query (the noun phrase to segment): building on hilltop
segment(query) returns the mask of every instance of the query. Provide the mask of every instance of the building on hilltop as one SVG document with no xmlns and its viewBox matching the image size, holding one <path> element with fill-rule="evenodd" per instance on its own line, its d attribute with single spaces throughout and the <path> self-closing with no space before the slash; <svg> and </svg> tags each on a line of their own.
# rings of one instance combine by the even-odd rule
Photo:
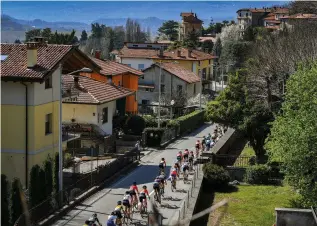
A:
<svg viewBox="0 0 317 226">
<path fill-rule="evenodd" d="M 181 41 L 191 32 L 195 32 L 199 34 L 200 37 L 202 34 L 202 27 L 203 21 L 199 19 L 198 18 L 196 14 L 197 13 L 189 12 L 183 12 L 179 15 L 182 17 L 182 20 L 179 27 L 179 41 Z"/>
</svg>

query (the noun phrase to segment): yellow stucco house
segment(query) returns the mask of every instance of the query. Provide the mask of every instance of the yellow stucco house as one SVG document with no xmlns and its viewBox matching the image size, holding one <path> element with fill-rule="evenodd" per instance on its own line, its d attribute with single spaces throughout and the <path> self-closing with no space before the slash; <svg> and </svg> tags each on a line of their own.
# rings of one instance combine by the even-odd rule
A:
<svg viewBox="0 0 317 226">
<path fill-rule="evenodd" d="M 92 68 L 96 71 L 101 70 L 98 66 L 91 62 L 89 58 L 78 49 L 78 47 L 69 45 L 54 45 L 46 44 L 43 39 L 38 38 L 37 42 L 32 42 L 25 44 L 1 44 L 1 173 L 6 175 L 10 181 L 15 177 L 20 179 L 21 183 L 27 187 L 30 169 L 36 164 L 41 165 L 48 155 L 53 156 L 55 152 L 59 152 L 59 142 L 60 136 L 59 121 L 61 86 L 61 77 L 62 73 L 68 73 L 86 67 Z"/>
</svg>

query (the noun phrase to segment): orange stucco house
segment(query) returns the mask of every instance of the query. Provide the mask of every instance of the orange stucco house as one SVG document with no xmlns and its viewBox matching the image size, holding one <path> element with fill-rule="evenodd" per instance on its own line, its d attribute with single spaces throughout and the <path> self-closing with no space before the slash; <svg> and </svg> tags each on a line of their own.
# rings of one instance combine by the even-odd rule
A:
<svg viewBox="0 0 317 226">
<path fill-rule="evenodd" d="M 85 75 L 100 81 L 111 82 L 117 86 L 120 86 L 128 89 L 132 91 L 135 91 L 135 95 L 127 96 L 125 103 L 125 112 L 129 114 L 137 114 L 138 110 L 138 105 L 136 92 L 138 91 L 138 81 L 140 76 L 143 76 L 143 72 L 140 71 L 123 64 L 112 61 L 98 59 L 99 55 L 96 54 L 95 57 L 90 57 L 92 61 L 98 65 L 101 69 L 99 73 L 91 73 L 87 74 L 83 73 Z"/>
</svg>

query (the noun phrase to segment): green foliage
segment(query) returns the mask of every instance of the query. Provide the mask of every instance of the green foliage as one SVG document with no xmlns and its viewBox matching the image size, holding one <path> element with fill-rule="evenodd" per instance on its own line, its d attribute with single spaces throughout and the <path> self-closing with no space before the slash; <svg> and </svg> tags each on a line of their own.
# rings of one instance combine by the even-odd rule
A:
<svg viewBox="0 0 317 226">
<path fill-rule="evenodd" d="M 255 39 L 255 37 L 256 35 L 252 26 L 248 26 L 244 33 L 243 38 L 243 40 L 248 41 L 254 41 Z"/>
<path fill-rule="evenodd" d="M 166 126 L 170 128 L 174 127 L 178 127 L 180 125 L 179 121 L 175 119 L 176 120 L 169 120 L 166 125 Z"/>
<path fill-rule="evenodd" d="M 204 121 L 204 116 L 205 112 L 203 111 L 197 110 L 191 113 L 180 117 L 176 119 L 180 127 L 180 134 L 183 134 L 189 131 L 192 131 L 202 125 L 203 125 Z"/>
<path fill-rule="evenodd" d="M 59 154 L 60 153 L 56 152 L 54 157 L 53 174 L 53 192 L 58 193 L 59 191 Z"/>
<path fill-rule="evenodd" d="M 45 161 L 43 165 L 44 165 L 45 177 L 45 185 L 46 197 L 48 197 L 52 195 L 53 189 L 53 165 L 52 160 L 48 155 L 48 157 Z"/>
<path fill-rule="evenodd" d="M 76 31 L 74 30 L 73 30 L 69 33 L 58 33 L 56 30 L 53 34 L 50 28 L 49 28 L 42 29 L 33 29 L 25 32 L 26 41 L 31 41 L 34 37 L 38 36 L 42 36 L 50 44 L 64 44 L 66 45 L 75 44 L 78 39 L 76 40 L 77 37 L 75 35 Z"/>
<path fill-rule="evenodd" d="M 307 205 L 317 205 L 317 131 L 316 127 L 317 123 L 317 106 L 316 108 L 317 99 L 316 95 L 317 91 L 317 87 L 313 84 L 317 84 L 317 63 L 316 61 L 308 65 L 299 67 L 296 73 L 291 76 L 286 85 L 287 90 L 284 102 L 282 106 L 281 112 L 276 118 L 272 125 L 271 133 L 267 140 L 266 146 L 272 161 L 282 161 L 285 169 L 286 178 L 290 185 L 299 191 Z"/>
<path fill-rule="evenodd" d="M 7 178 L 4 174 L 1 174 L 1 225 L 9 225 L 10 221 L 9 200 L 9 184 Z"/>
<path fill-rule="evenodd" d="M 245 181 L 250 184 L 269 184 L 270 170 L 270 169 L 267 165 L 263 165 L 259 164 L 260 165 L 256 165 L 248 167 L 246 171 L 245 177 Z"/>
<path fill-rule="evenodd" d="M 86 31 L 87 30 L 83 30 L 81 34 L 80 42 L 81 41 L 86 41 L 88 39 L 88 35 Z"/>
<path fill-rule="evenodd" d="M 222 47 L 221 39 L 218 37 L 216 40 L 216 41 L 213 47 L 212 53 L 214 56 L 218 56 L 219 57 L 221 55 Z"/>
<path fill-rule="evenodd" d="M 216 187 L 222 187 L 227 186 L 230 180 L 230 177 L 228 171 L 227 171 L 222 167 L 211 163 L 207 163 L 203 165 L 203 169 L 204 177 L 209 186 Z"/>
<path fill-rule="evenodd" d="M 141 135 L 144 129 L 146 124 L 144 119 L 140 116 L 136 115 L 134 115 L 130 117 L 127 122 L 127 126 L 129 131 L 130 132 L 135 135 Z"/>
<path fill-rule="evenodd" d="M 213 43 L 211 40 L 208 40 L 204 41 L 201 45 L 202 51 L 205 51 L 209 53 L 212 53 L 214 44 Z"/>
<path fill-rule="evenodd" d="M 11 188 L 10 203 L 11 221 L 11 225 L 15 225 L 14 224 L 19 217 L 20 217 L 23 212 L 22 199 L 21 200 L 22 195 L 24 195 L 22 190 L 20 181 L 18 178 L 14 178 L 12 182 Z"/>
<path fill-rule="evenodd" d="M 158 33 L 159 32 L 166 35 L 169 39 L 170 41 L 174 41 L 178 39 L 178 29 L 179 25 L 177 21 L 171 20 L 167 20 L 169 21 L 164 22 L 160 28 L 158 29 Z"/>
<path fill-rule="evenodd" d="M 67 167 L 68 169 L 69 165 L 70 167 L 73 160 L 73 158 L 71 154 L 69 153 L 65 153 L 64 156 L 63 161 L 63 165 L 66 169 Z"/>
<path fill-rule="evenodd" d="M 148 147 L 159 147 L 161 143 L 161 139 L 165 129 L 163 128 L 145 128 L 144 132 L 146 133 L 146 143 Z"/>
<path fill-rule="evenodd" d="M 184 38 L 182 46 L 186 48 L 195 48 L 199 46 L 199 38 L 200 34 L 195 31 L 190 31 L 192 32 L 189 32 L 185 38 Z"/>
<path fill-rule="evenodd" d="M 156 118 L 151 115 L 145 115 L 146 116 L 143 116 L 144 121 L 145 119 L 145 127 L 157 127 L 157 123 L 155 119 Z"/>
<path fill-rule="evenodd" d="M 42 201 L 40 195 L 41 192 L 45 192 L 45 190 L 40 190 L 41 188 L 40 184 L 43 183 L 45 184 L 45 177 L 43 181 L 41 181 L 40 176 L 40 170 L 41 170 L 39 165 L 34 165 L 31 169 L 30 175 L 29 194 L 29 203 L 31 208 L 34 207 Z"/>
<path fill-rule="evenodd" d="M 235 41 L 226 41 L 223 47 L 222 47 L 220 59 L 219 60 L 221 64 L 225 65 L 229 63 L 232 64 L 234 64 L 235 67 L 240 67 L 245 61 L 247 57 L 250 50 L 250 44 L 249 42 Z"/>
</svg>

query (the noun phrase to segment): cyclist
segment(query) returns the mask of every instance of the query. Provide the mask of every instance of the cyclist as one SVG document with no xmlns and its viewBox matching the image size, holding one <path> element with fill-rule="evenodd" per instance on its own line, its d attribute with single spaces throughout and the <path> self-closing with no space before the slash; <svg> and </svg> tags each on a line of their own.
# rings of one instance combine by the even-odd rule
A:
<svg viewBox="0 0 317 226">
<path fill-rule="evenodd" d="M 202 147 L 202 151 L 206 150 L 205 149 L 206 141 L 206 136 L 203 136 L 202 143 L 201 141 Z"/>
<path fill-rule="evenodd" d="M 188 158 L 189 162 L 189 165 L 192 167 L 193 166 L 194 154 L 192 150 L 189 155 L 189 160 Z"/>
<path fill-rule="evenodd" d="M 84 225 L 82 226 L 89 226 L 90 222 L 89 220 L 86 220 Z"/>
<path fill-rule="evenodd" d="M 116 226 L 116 223 L 115 222 L 117 218 L 117 216 L 115 212 L 112 212 L 109 216 L 107 222 L 107 226 Z"/>
<path fill-rule="evenodd" d="M 178 173 L 176 168 L 175 167 L 171 169 L 171 175 L 170 173 L 171 182 L 172 184 L 174 180 L 175 183 L 175 190 L 176 188 L 176 177 L 179 177 Z"/>
<path fill-rule="evenodd" d="M 116 224 L 120 225 L 123 223 L 121 223 L 122 221 L 123 215 L 122 217 L 123 208 L 122 203 L 123 202 L 119 201 L 118 200 L 117 205 L 114 210 L 114 214 L 115 213 L 117 217 L 117 221 L 121 222 Z"/>
<path fill-rule="evenodd" d="M 188 149 L 185 149 L 183 157 L 183 158 L 185 162 L 188 158 L 189 153 Z"/>
<path fill-rule="evenodd" d="M 146 200 L 147 196 L 150 201 L 150 199 L 149 194 L 147 188 L 146 184 L 145 186 L 144 184 L 142 188 L 144 189 L 140 192 L 139 196 L 139 200 L 141 204 L 142 207 L 143 203 L 143 199 L 144 200 L 146 201 L 144 203 L 146 208 L 147 204 L 147 198 Z"/>
<path fill-rule="evenodd" d="M 136 184 L 136 182 L 132 182 L 134 183 L 130 186 L 130 194 L 132 198 L 132 208 L 134 204 L 137 200 L 137 194 L 139 194 L 138 188 Z"/>
<path fill-rule="evenodd" d="M 206 151 L 209 151 L 211 147 L 211 139 L 207 139 L 206 142 Z"/>
<path fill-rule="evenodd" d="M 160 180 L 160 185 L 162 189 L 162 197 L 164 193 L 164 188 L 167 183 L 166 181 L 165 174 L 166 173 L 160 173 L 162 174 L 158 177 Z"/>
<path fill-rule="evenodd" d="M 160 176 L 157 176 L 154 181 L 153 185 L 153 189 L 158 197 L 159 194 L 161 180 L 159 177 Z"/>
<path fill-rule="evenodd" d="M 95 224 L 96 221 L 98 224 L 99 225 L 101 225 L 98 218 L 96 213 L 95 212 L 92 216 L 92 217 L 89 218 L 87 222 L 89 222 L 88 225 L 92 225 Z"/>
<path fill-rule="evenodd" d="M 185 173 L 187 177 L 187 171 L 189 170 L 189 166 L 187 161 L 185 162 L 184 162 L 182 166 L 183 176 L 185 179 Z"/>
<path fill-rule="evenodd" d="M 182 151 L 178 152 L 177 157 L 178 162 L 181 163 L 182 157 L 182 152 L 180 152 Z"/>
<path fill-rule="evenodd" d="M 164 158 L 162 158 L 159 164 L 160 171 L 161 173 L 163 170 L 163 173 L 166 166 L 166 162 Z"/>
<path fill-rule="evenodd" d="M 132 198 L 130 194 L 130 191 L 126 191 L 122 201 L 122 203 L 125 208 L 124 212 L 125 210 L 125 212 L 128 216 L 130 219 L 131 214 L 130 216 L 131 212 L 131 208 Z"/>
<path fill-rule="evenodd" d="M 176 168 L 177 174 L 179 174 L 180 170 L 180 165 L 179 161 L 176 161 L 174 165 L 175 170 Z"/>
</svg>

